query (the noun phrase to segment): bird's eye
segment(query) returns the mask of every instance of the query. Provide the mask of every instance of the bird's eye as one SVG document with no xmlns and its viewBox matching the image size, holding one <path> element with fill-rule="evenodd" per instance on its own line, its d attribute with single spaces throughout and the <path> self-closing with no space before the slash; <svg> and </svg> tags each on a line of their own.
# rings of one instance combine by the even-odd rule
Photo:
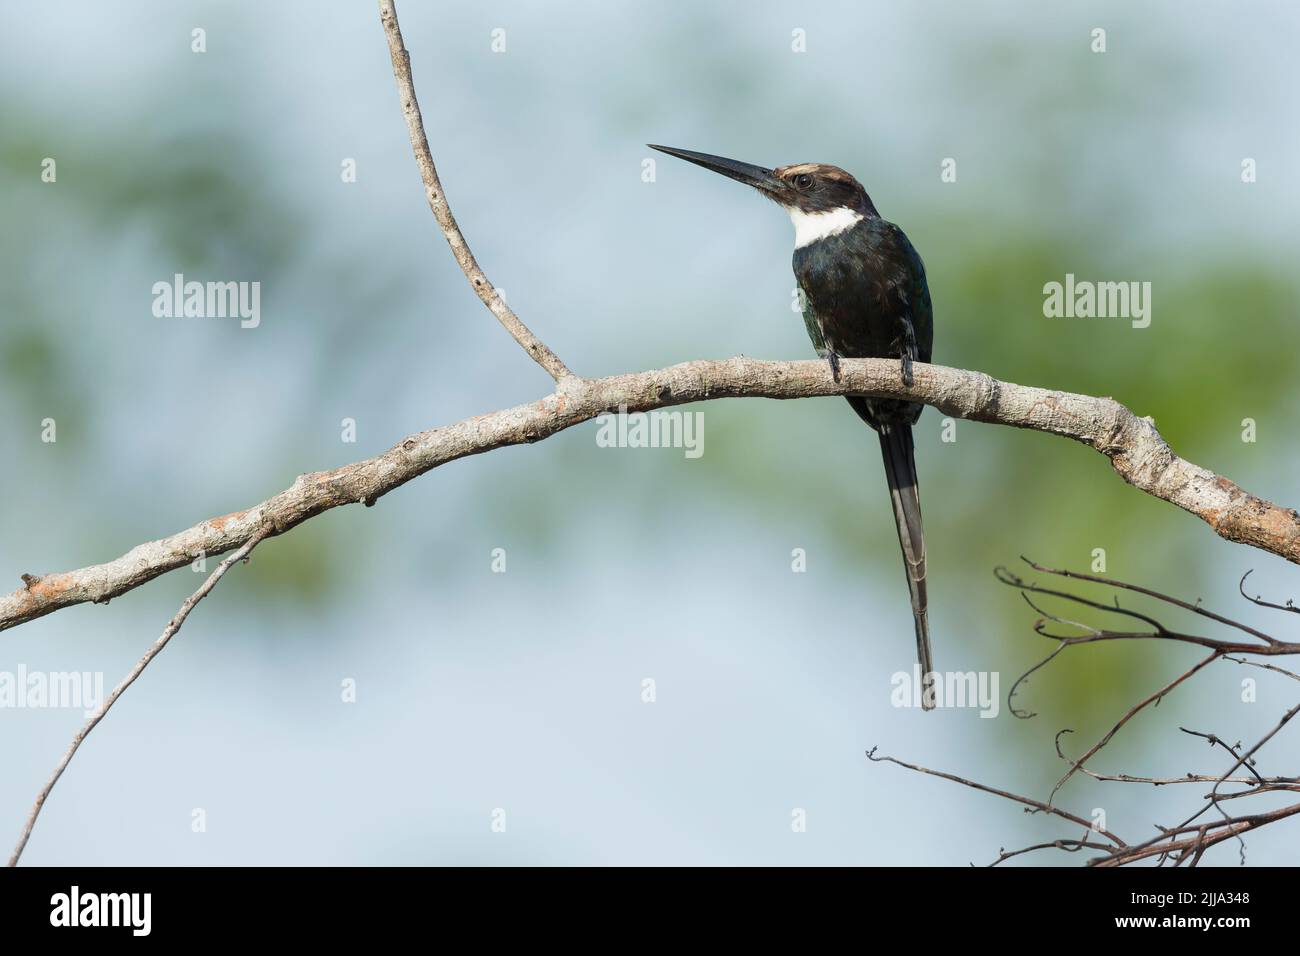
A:
<svg viewBox="0 0 1300 956">
<path fill-rule="evenodd" d="M 794 182 L 797 187 L 801 189 L 807 189 L 811 187 L 813 183 L 813 177 L 808 174 L 801 174 L 795 177 Z"/>
</svg>

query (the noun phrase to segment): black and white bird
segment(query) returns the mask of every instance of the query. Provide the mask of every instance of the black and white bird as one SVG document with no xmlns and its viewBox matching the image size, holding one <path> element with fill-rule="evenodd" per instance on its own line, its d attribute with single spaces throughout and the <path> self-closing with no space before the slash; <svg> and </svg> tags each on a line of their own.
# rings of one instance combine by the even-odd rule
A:
<svg viewBox="0 0 1300 956">
<path fill-rule="evenodd" d="M 787 210 L 795 228 L 794 271 L 804 298 L 804 322 L 817 353 L 828 361 L 836 381 L 840 380 L 839 358 L 899 358 L 904 383 L 912 384 L 912 362 L 930 362 L 933 332 L 932 306 L 922 259 L 900 227 L 881 218 L 865 189 L 853 176 L 838 167 L 822 164 L 799 164 L 770 169 L 698 152 L 652 145 L 656 149 L 749 185 Z M 912 432 L 923 405 L 895 399 L 848 397 L 851 408 L 878 434 L 906 571 L 914 620 L 918 660 L 923 684 L 922 703 L 926 710 L 933 708 L 935 692 L 928 617 L 926 558 Z"/>
</svg>

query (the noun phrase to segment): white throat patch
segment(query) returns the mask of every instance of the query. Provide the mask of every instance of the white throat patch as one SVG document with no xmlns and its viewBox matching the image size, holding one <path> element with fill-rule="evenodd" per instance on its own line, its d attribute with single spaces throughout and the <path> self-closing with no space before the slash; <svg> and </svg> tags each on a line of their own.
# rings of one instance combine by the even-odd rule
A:
<svg viewBox="0 0 1300 956">
<path fill-rule="evenodd" d="M 795 248 L 797 249 L 851 228 L 864 218 L 861 214 L 846 207 L 839 207 L 831 211 L 810 213 L 794 208 L 788 210 L 795 229 Z"/>
</svg>

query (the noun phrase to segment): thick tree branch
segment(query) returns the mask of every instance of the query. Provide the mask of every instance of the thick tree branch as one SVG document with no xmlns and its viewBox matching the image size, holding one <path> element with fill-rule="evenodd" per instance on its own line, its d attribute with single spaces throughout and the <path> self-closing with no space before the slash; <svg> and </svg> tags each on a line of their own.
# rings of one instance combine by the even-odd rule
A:
<svg viewBox="0 0 1300 956">
<path fill-rule="evenodd" d="M 206 520 L 170 537 L 141 544 L 113 561 L 73 571 L 24 577 L 24 586 L 0 599 L 0 631 L 71 605 L 109 600 L 204 555 L 214 556 L 243 545 L 266 524 L 277 535 L 326 510 L 353 503 L 369 503 L 441 464 L 510 445 L 535 442 L 622 406 L 633 412 L 729 397 L 787 399 L 851 394 L 903 398 L 931 405 L 945 415 L 1039 431 L 1073 439 L 1106 454 L 1118 474 L 1133 486 L 1202 518 L 1224 539 L 1248 544 L 1300 564 L 1300 514 L 1246 493 L 1233 482 L 1175 456 L 1149 419 L 1138 417 L 1116 401 L 996 381 L 983 373 L 916 363 L 912 386 L 903 385 L 898 360 L 844 359 L 840 383 L 834 381 L 824 361 L 769 362 L 742 357 L 728 360 L 701 360 L 656 370 L 595 379 L 566 378 L 546 398 L 411 435 L 380 456 L 327 471 L 301 475 L 288 489 L 249 509 Z"/>
<path fill-rule="evenodd" d="M 445 198 L 431 153 L 413 83 L 409 55 L 405 47 L 392 0 L 380 0 L 381 21 L 385 30 L 404 115 L 429 205 L 457 261 L 477 295 L 511 335 L 557 382 L 573 374 L 557 356 L 532 333 L 505 302 L 478 265 Z"/>
</svg>

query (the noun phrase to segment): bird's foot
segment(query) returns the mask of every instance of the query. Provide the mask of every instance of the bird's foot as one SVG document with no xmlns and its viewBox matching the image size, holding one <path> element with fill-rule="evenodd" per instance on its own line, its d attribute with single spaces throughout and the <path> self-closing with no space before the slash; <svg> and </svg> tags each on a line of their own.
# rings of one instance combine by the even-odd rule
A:
<svg viewBox="0 0 1300 956">
<path fill-rule="evenodd" d="M 913 377 L 912 360 L 910 356 L 905 354 L 901 356 L 901 372 L 903 384 L 909 387 L 913 385 Z"/>
<path fill-rule="evenodd" d="M 841 380 L 841 371 L 839 361 L 839 356 L 833 350 L 825 350 L 820 354 L 828 361 L 834 382 L 839 383 Z"/>
</svg>

